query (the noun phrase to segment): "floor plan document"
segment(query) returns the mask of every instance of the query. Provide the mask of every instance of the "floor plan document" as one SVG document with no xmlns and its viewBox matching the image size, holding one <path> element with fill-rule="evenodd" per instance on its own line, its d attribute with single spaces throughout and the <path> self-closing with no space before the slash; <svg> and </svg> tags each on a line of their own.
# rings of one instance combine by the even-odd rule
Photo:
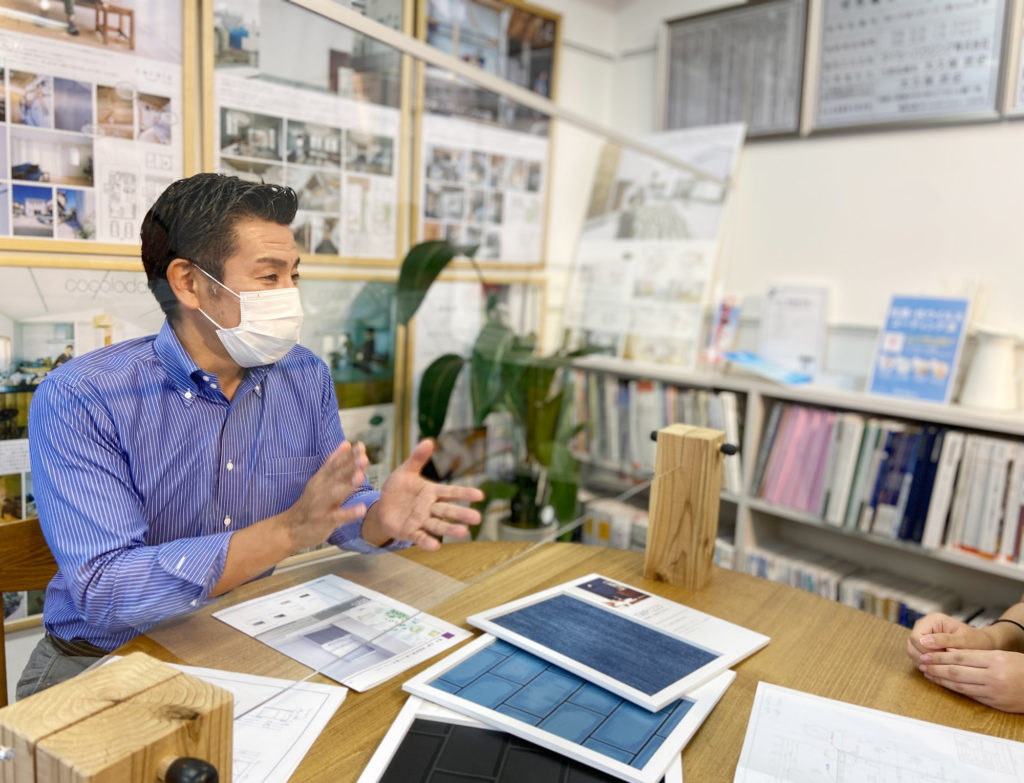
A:
<svg viewBox="0 0 1024 783">
<path fill-rule="evenodd" d="M 333 575 L 326 576 L 218 611 L 212 616 L 296 660 L 357 691 L 366 690 L 468 638 L 471 633 L 381 594 Z"/>
<path fill-rule="evenodd" d="M 594 573 L 467 618 L 471 624 L 646 709 L 658 711 L 767 644 L 769 637 Z"/>
<path fill-rule="evenodd" d="M 882 783 L 1011 783 L 1024 779 L 1024 744 L 956 729 L 833 700 L 761 682 L 759 682 L 734 783 L 853 783 L 860 780 Z"/>
</svg>

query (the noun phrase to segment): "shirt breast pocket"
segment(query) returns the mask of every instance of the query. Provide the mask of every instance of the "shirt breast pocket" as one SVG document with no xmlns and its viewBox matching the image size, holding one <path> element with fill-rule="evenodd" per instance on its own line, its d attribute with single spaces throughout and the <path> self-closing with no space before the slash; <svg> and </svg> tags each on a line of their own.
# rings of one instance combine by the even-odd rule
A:
<svg viewBox="0 0 1024 783">
<path fill-rule="evenodd" d="M 308 481 L 322 465 L 323 458 L 319 456 L 288 456 L 263 458 L 257 470 L 255 519 L 261 519 L 281 512 L 292 506 L 302 494 Z"/>
<path fill-rule="evenodd" d="M 266 476 L 277 476 L 295 474 L 304 474 L 307 478 L 312 476 L 322 464 L 323 458 L 319 456 L 294 456 L 265 458 L 262 473 Z"/>
</svg>

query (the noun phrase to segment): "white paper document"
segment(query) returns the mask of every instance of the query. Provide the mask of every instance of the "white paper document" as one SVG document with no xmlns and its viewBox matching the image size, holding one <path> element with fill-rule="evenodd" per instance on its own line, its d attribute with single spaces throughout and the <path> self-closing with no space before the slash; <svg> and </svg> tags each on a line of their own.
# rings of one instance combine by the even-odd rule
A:
<svg viewBox="0 0 1024 783">
<path fill-rule="evenodd" d="M 476 742 L 486 746 L 487 752 L 479 754 L 485 758 L 492 754 L 500 771 L 492 769 L 498 780 L 506 780 L 528 765 L 532 783 L 560 783 L 565 780 L 566 766 L 575 764 L 567 758 L 555 760 L 542 749 L 535 746 L 526 747 L 512 739 L 507 743 L 497 742 L 493 730 L 485 732 L 491 736 L 480 736 L 479 729 L 488 730 L 487 725 L 439 705 L 410 696 L 360 776 L 356 783 L 376 783 L 385 778 L 385 773 L 400 775 L 406 764 L 415 763 L 418 755 L 434 760 L 434 776 L 430 777 L 430 782 L 452 773 L 447 767 L 444 751 L 438 756 L 435 747 L 444 744 L 450 737 L 455 762 L 468 753 L 465 742 Z M 662 779 L 663 783 L 683 783 L 681 756 L 677 754 Z M 425 731 L 417 732 L 414 721 L 428 721 L 441 726 Z M 472 731 L 462 733 L 448 727 L 463 727 Z M 421 741 L 424 734 L 434 739 L 434 743 Z M 596 779 L 589 773 L 584 778 L 589 781 Z M 519 766 L 518 756 L 522 757 L 523 766 Z M 570 780 L 577 779 L 570 773 Z M 390 768 L 395 760 L 395 769 Z"/>
<path fill-rule="evenodd" d="M 275 783 L 288 780 L 322 730 L 344 700 L 347 692 L 343 687 L 306 682 L 296 683 L 289 680 L 256 676 L 214 669 L 171 664 L 183 672 L 229 691 L 234 695 L 233 764 L 232 783 Z"/>
<path fill-rule="evenodd" d="M 837 783 L 934 781 L 938 783 L 1013 783 L 1024 780 L 1024 743 L 979 734 L 820 697 L 762 682 L 758 686 L 734 783 Z"/>
<path fill-rule="evenodd" d="M 218 611 L 214 617 L 292 658 L 357 691 L 364 691 L 449 648 L 470 636 L 469 632 L 374 591 L 333 575 L 317 579 Z"/>
<path fill-rule="evenodd" d="M 469 623 L 646 709 L 656 712 L 769 643 L 767 636 L 672 601 L 593 573 L 467 618 Z"/>
</svg>

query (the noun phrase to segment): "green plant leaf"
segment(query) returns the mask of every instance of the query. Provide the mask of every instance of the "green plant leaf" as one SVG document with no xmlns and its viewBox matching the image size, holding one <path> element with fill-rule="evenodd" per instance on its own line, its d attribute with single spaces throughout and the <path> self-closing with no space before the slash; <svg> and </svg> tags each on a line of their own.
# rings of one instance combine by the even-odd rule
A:
<svg viewBox="0 0 1024 783">
<path fill-rule="evenodd" d="M 479 487 L 484 494 L 484 500 L 470 504 L 478 513 L 484 514 L 489 504 L 495 500 L 511 500 L 518 490 L 517 484 L 510 482 L 491 480 L 486 480 Z M 470 527 L 471 536 L 474 541 L 479 535 L 481 525 Z"/>
<path fill-rule="evenodd" d="M 475 255 L 479 246 L 454 246 L 443 240 L 435 240 L 420 243 L 410 248 L 403 261 L 395 291 L 396 309 L 396 324 L 405 325 L 414 316 L 431 285 L 452 259 L 457 256 L 471 258 Z"/>
<path fill-rule="evenodd" d="M 445 354 L 434 361 L 424 372 L 420 382 L 418 402 L 418 420 L 421 437 L 429 437 L 436 438 L 442 430 L 454 386 L 465 362 L 464 358 L 455 354 Z"/>
</svg>

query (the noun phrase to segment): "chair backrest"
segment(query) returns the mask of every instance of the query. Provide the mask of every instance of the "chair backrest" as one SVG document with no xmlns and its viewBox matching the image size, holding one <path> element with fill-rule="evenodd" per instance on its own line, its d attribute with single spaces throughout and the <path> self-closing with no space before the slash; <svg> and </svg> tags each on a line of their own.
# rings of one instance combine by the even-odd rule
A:
<svg viewBox="0 0 1024 783">
<path fill-rule="evenodd" d="M 44 538 L 37 517 L 23 520 L 0 522 L 0 593 L 44 589 L 57 571 L 57 564 Z M 0 622 L 0 689 L 0 708 L 7 705 L 7 686 L 5 644 L 3 623 Z"/>
</svg>

